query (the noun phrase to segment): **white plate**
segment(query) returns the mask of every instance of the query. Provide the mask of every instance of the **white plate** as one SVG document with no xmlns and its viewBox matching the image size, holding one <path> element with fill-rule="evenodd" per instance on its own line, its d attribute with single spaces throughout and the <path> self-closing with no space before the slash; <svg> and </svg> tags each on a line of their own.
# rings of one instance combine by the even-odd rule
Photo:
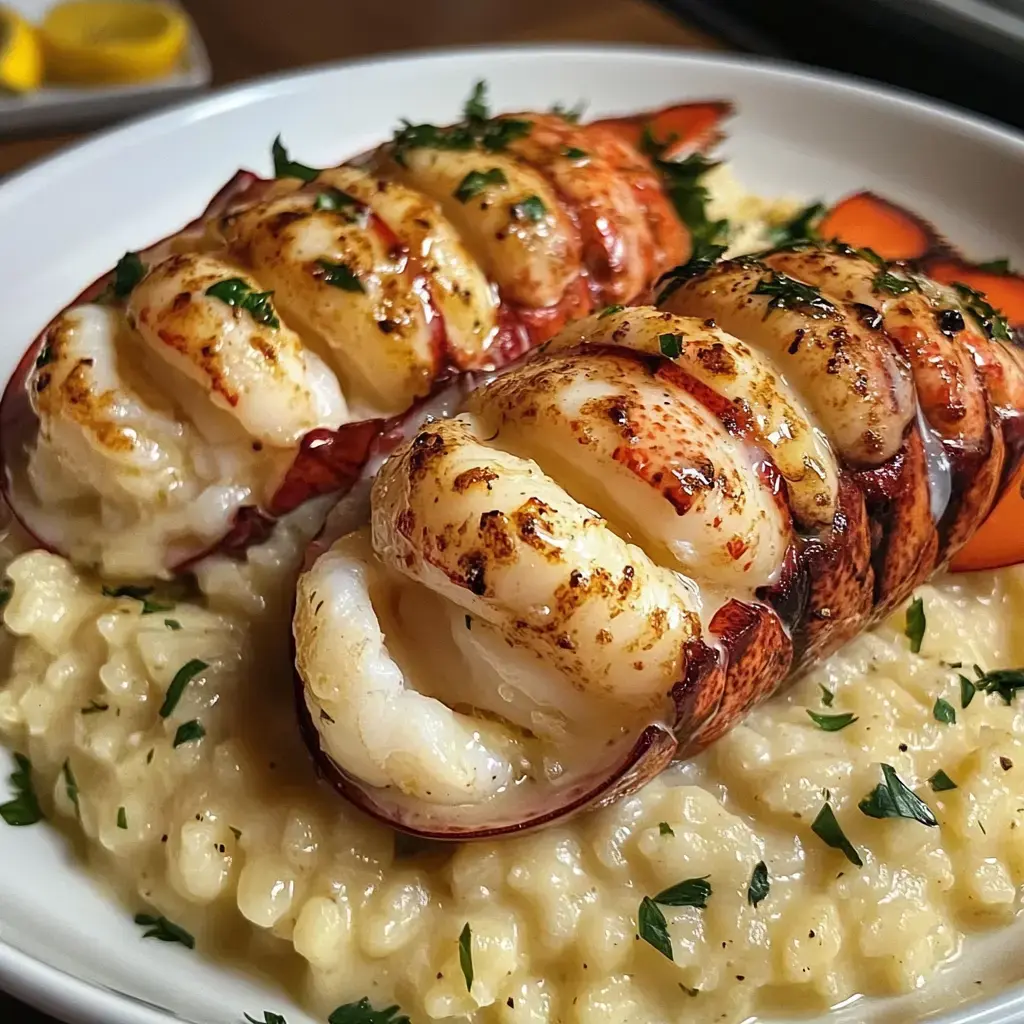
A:
<svg viewBox="0 0 1024 1024">
<path fill-rule="evenodd" d="M 78 126 L 135 115 L 158 106 L 170 104 L 208 86 L 211 79 L 211 68 L 204 44 L 193 22 L 182 8 L 188 24 L 188 43 L 178 67 L 161 78 L 138 84 L 94 87 L 48 86 L 25 96 L 0 96 L 0 135 L 21 130 Z M 39 23 L 56 0 L 5 0 L 8 5 L 34 23 Z"/>
<path fill-rule="evenodd" d="M 856 188 L 871 187 L 928 215 L 972 253 L 1024 259 L 1024 203 L 1020 203 L 1024 140 L 979 120 L 902 95 L 791 68 L 654 50 L 529 48 L 430 54 L 317 70 L 236 89 L 117 130 L 36 167 L 0 186 L 0 331 L 0 372 L 5 377 L 28 342 L 55 310 L 119 256 L 187 221 L 240 165 L 268 173 L 270 141 L 280 131 L 295 158 L 315 165 L 336 162 L 382 139 L 399 118 L 453 120 L 474 79 L 486 77 L 496 109 L 545 109 L 555 101 L 589 100 L 591 113 L 632 112 L 689 98 L 728 97 L 739 105 L 724 152 L 745 184 L 768 193 L 834 197 Z M 309 1021 L 282 993 L 185 949 L 141 942 L 127 909 L 107 900 L 79 866 L 64 840 L 46 826 L 0 831 L 0 985 L 70 1021 L 100 1024 L 156 1024 L 173 1016 L 200 1024 L 229 1024 L 266 1007 L 286 1014 L 290 1024 Z M 1024 1021 L 1024 989 L 1017 989 L 943 1018 L 946 1024 Z M 985 964 L 1020 958 L 1024 937 L 1014 929 L 987 942 Z M 875 1006 L 904 1023 L 918 1016 L 920 1003 L 894 1000 Z M 866 1007 L 859 1003 L 850 1019 L 864 1020 Z"/>
</svg>

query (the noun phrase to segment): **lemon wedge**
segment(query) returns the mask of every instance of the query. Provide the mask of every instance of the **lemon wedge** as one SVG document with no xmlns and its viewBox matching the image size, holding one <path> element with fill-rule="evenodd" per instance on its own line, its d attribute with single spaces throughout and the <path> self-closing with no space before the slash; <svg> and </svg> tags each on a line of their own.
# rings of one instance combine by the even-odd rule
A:
<svg viewBox="0 0 1024 1024">
<path fill-rule="evenodd" d="M 144 0 L 72 0 L 55 5 L 48 11 L 39 29 L 45 56 L 47 78 L 55 82 L 82 84 L 118 84 L 139 82 L 169 74 L 177 65 L 187 42 L 188 30 L 184 17 L 172 5 Z"/>
<path fill-rule="evenodd" d="M 32 26 L 14 11 L 0 6 L 0 88 L 16 92 L 26 92 L 39 88 L 42 79 L 43 59 L 38 39 Z"/>
</svg>

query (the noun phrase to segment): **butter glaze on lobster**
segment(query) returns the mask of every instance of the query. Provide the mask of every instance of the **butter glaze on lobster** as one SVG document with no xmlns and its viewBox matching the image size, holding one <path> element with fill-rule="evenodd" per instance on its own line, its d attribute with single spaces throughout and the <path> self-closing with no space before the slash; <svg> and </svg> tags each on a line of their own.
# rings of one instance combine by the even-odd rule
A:
<svg viewBox="0 0 1024 1024">
<path fill-rule="evenodd" d="M 267 536 L 277 517 L 322 494 L 344 492 L 356 478 L 377 435 L 460 371 L 498 368 L 552 335 L 571 319 L 608 303 L 642 300 L 661 273 L 689 255 L 690 241 L 649 160 L 636 146 L 641 124 L 666 115 L 685 130 L 689 108 L 582 126 L 554 113 L 488 117 L 479 88 L 460 126 L 412 126 L 450 140 L 439 146 L 418 143 L 408 132 L 353 163 L 319 171 L 294 162 L 275 144 L 276 181 L 241 172 L 219 193 L 199 219 L 143 252 L 131 254 L 54 319 L 25 355 L 5 392 L 0 413 L 5 495 L 14 513 L 39 542 L 116 578 L 168 576 L 215 549 L 233 555 Z M 675 144 L 679 154 L 710 140 L 727 104 L 696 104 L 692 131 Z"/>
<path fill-rule="evenodd" d="M 994 339 L 951 290 L 833 242 L 719 262 L 699 257 L 667 277 L 660 308 L 613 309 L 573 324 L 531 357 L 473 391 L 456 419 L 428 423 L 394 451 L 373 480 L 368 526 L 338 525 L 316 544 L 298 585 L 294 629 L 301 727 L 324 775 L 357 806 L 401 829 L 428 838 L 475 838 L 535 828 L 584 808 L 604 805 L 637 789 L 673 761 L 705 748 L 787 680 L 895 608 L 975 532 L 1020 460 L 1024 427 L 1024 365 L 1013 345 Z"/>
</svg>

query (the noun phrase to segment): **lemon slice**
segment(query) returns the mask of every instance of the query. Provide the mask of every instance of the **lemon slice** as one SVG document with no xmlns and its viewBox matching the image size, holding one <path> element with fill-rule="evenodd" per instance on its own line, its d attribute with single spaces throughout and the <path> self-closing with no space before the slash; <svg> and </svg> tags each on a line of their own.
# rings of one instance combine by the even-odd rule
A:
<svg viewBox="0 0 1024 1024">
<path fill-rule="evenodd" d="M 144 81 L 168 74 L 177 66 L 187 41 L 187 23 L 179 11 L 168 4 L 143 0 L 72 0 L 55 5 L 48 11 L 39 29 L 44 49 L 47 79 L 57 82 L 80 84 L 118 84 Z"/>
<path fill-rule="evenodd" d="M 15 12 L 7 8 L 0 7 L 0 87 L 16 92 L 27 92 L 38 88 L 41 84 L 43 62 L 39 42 L 31 25 Z"/>
</svg>

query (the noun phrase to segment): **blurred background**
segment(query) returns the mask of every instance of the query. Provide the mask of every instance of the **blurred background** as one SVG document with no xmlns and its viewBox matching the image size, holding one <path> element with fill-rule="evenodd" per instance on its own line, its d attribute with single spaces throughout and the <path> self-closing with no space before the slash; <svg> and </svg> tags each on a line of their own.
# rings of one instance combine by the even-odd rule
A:
<svg viewBox="0 0 1024 1024">
<path fill-rule="evenodd" d="M 313 64 L 412 48 L 543 41 L 640 43 L 771 56 L 843 71 L 921 92 L 1024 128 L 1024 116 L 1019 99 L 1024 81 L 1024 0 L 737 0 L 394 0 L 372 3 L 343 0 L 8 0 L 0 0 L 0 172 L 9 173 L 104 124 L 182 99 L 209 88 Z"/>
</svg>

